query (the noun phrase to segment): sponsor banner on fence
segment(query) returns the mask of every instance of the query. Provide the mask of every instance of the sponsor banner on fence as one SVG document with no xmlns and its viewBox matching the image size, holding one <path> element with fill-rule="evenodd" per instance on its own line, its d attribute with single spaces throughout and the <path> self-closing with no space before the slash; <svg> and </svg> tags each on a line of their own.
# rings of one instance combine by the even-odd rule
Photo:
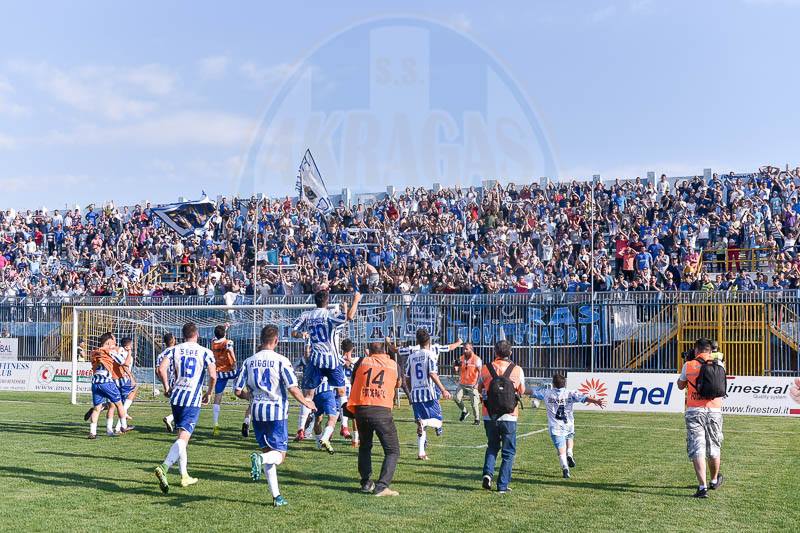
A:
<svg viewBox="0 0 800 533">
<path fill-rule="evenodd" d="M 0 361 L 0 391 L 24 391 L 28 390 L 28 384 L 30 380 L 31 368 L 34 363 L 22 361 Z"/>
<path fill-rule="evenodd" d="M 16 361 L 18 358 L 18 339 L 14 338 L 0 338 L 0 361 Z"/>
<path fill-rule="evenodd" d="M 605 399 L 607 404 L 605 409 L 611 411 L 650 412 L 683 412 L 685 392 L 678 390 L 676 382 L 677 374 L 633 373 L 599 373 L 569 372 L 567 387 L 599 399 Z M 575 404 L 576 410 L 585 409 L 599 410 L 596 406 L 585 404 Z"/>
<path fill-rule="evenodd" d="M 615 411 L 661 412 L 684 412 L 685 392 L 677 388 L 677 374 L 635 373 L 595 373 L 571 372 L 568 376 L 568 388 L 577 390 L 592 397 L 605 399 L 607 403 L 606 410 Z M 768 377 L 728 376 L 727 396 L 723 401 L 723 413 L 728 414 L 771 416 L 800 416 L 800 378 L 788 377 Z M 593 405 L 576 404 L 575 409 L 598 409 Z"/>
<path fill-rule="evenodd" d="M 68 362 L 39 361 L 30 363 L 30 376 L 27 390 L 31 391 L 52 392 L 68 392 L 71 390 L 72 370 L 72 364 Z M 91 364 L 87 362 L 78 362 L 78 392 L 90 392 L 92 376 Z"/>
<path fill-rule="evenodd" d="M 771 416 L 800 416 L 800 378 L 794 377 L 768 377 L 728 376 L 727 398 L 723 401 L 723 413 L 728 414 Z"/>
</svg>

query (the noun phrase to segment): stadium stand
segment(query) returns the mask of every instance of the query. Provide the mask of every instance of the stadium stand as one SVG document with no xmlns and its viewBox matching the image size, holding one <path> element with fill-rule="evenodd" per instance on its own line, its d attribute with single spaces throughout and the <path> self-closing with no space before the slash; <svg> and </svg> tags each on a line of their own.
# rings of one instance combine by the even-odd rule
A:
<svg viewBox="0 0 800 533">
<path fill-rule="evenodd" d="M 766 166 L 753 173 L 674 179 L 565 182 L 480 188 L 406 189 L 403 193 L 375 195 L 372 202 L 339 202 L 332 214 L 321 216 L 308 206 L 289 199 L 222 199 L 205 235 L 180 239 L 150 212 L 150 204 L 119 208 L 112 204 L 99 208 L 0 212 L 0 298 L 62 298 L 88 296 L 232 295 L 307 294 L 327 285 L 334 294 L 355 289 L 376 293 L 494 293 L 663 291 L 775 291 L 800 288 L 800 260 L 796 246 L 800 223 L 800 171 Z M 595 217 L 589 214 L 594 197 Z"/>
</svg>

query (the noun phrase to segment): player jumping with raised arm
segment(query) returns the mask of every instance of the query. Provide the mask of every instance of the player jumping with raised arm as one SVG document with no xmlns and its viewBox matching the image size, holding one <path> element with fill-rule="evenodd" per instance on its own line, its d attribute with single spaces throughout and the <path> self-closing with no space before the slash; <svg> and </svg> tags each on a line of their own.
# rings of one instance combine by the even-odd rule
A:
<svg viewBox="0 0 800 533">
<path fill-rule="evenodd" d="M 215 436 L 219 435 L 219 430 L 218 423 L 222 400 L 224 392 L 229 380 L 235 381 L 238 374 L 236 357 L 233 342 L 226 338 L 228 324 L 216 326 L 214 330 L 215 339 L 213 340 L 211 349 L 214 355 L 217 372 L 217 380 L 214 391 L 213 416 L 212 414 L 213 424 L 212 435 Z M 244 416 L 247 417 L 247 411 Z"/>
<path fill-rule="evenodd" d="M 171 356 L 172 349 L 177 343 L 175 336 L 171 333 L 167 333 L 163 335 L 163 341 L 165 348 L 156 358 L 155 368 L 157 373 L 162 361 L 166 358 Z M 174 433 L 174 417 L 172 413 L 170 413 L 162 419 L 163 422 L 168 433 Z M 169 381 L 164 388 L 164 394 L 167 395 L 168 390 L 172 387 L 174 380 L 174 374 L 169 371 L 168 376 Z"/>
<path fill-rule="evenodd" d="M 257 443 L 262 452 L 251 453 L 251 476 L 254 481 L 260 479 L 262 468 L 267 479 L 275 507 L 286 505 L 287 501 L 280 493 L 277 476 L 277 467 L 284 461 L 288 447 L 288 395 L 292 396 L 313 412 L 314 408 L 313 402 L 305 398 L 297 385 L 297 381 L 291 363 L 288 358 L 275 352 L 279 339 L 278 326 L 268 325 L 261 329 L 260 338 L 260 351 L 244 361 L 235 386 L 235 393 L 237 397 L 251 402 L 253 427 Z"/>
<path fill-rule="evenodd" d="M 125 356 L 125 363 L 114 368 L 115 382 L 117 386 L 127 414 L 127 420 L 131 419 L 129 412 L 131 406 L 138 392 L 138 385 L 132 372 L 133 364 L 135 357 L 133 339 L 126 337 L 120 340 L 118 351 Z M 107 432 L 121 433 L 121 419 L 118 420 L 115 428 L 113 425 L 113 420 L 116 409 L 112 403 L 109 407 L 107 417 Z M 135 428 L 132 426 L 128 426 L 128 431 Z"/>
<path fill-rule="evenodd" d="M 293 326 L 292 337 L 311 339 L 311 354 L 304 372 L 302 386 L 305 397 L 311 402 L 315 390 L 321 383 L 323 377 L 327 378 L 330 385 L 335 388 L 340 406 L 347 402 L 345 377 L 341 358 L 339 352 L 339 342 L 340 332 L 346 322 L 355 318 L 361 296 L 360 292 L 355 292 L 351 307 L 342 302 L 342 310 L 328 309 L 329 301 L 329 291 L 321 290 L 315 293 L 314 298 L 316 309 L 303 312 Z M 304 440 L 304 430 L 299 429 L 295 441 Z M 306 426 L 301 414 L 300 427 Z"/>
<path fill-rule="evenodd" d="M 532 396 L 544 402 L 546 409 L 551 439 L 556 449 L 564 478 L 570 479 L 570 469 L 576 465 L 573 456 L 574 432 L 574 403 L 591 403 L 604 409 L 605 403 L 604 399 L 597 400 L 574 390 L 566 390 L 566 377 L 562 374 L 554 374 L 553 379 L 553 388 L 541 388 L 534 391 Z"/>
<path fill-rule="evenodd" d="M 162 492 L 167 493 L 169 489 L 167 474 L 171 466 L 178 460 L 181 474 L 181 486 L 186 487 L 197 483 L 198 479 L 189 476 L 187 468 L 188 459 L 187 450 L 188 444 L 200 415 L 200 406 L 209 402 L 209 391 L 214 390 L 217 377 L 213 355 L 210 350 L 199 345 L 197 341 L 199 336 L 197 326 L 191 321 L 183 326 L 182 331 L 184 342 L 175 346 L 168 357 L 164 358 L 158 370 L 158 375 L 169 396 L 178 436 L 163 463 L 154 469 Z M 203 382 L 207 370 L 209 375 L 208 390 L 203 391 Z M 169 372 L 174 373 L 174 383 L 170 386 Z"/>
<path fill-rule="evenodd" d="M 438 375 L 438 367 L 435 355 L 431 348 L 430 336 L 426 329 L 421 328 L 416 331 L 416 341 L 421 348 L 410 355 L 407 359 L 405 369 L 405 376 L 410 394 L 409 398 L 417 424 L 418 440 L 418 460 L 429 460 L 425 450 L 426 444 L 426 427 L 432 427 L 438 429 L 442 427 L 443 416 L 439 399 L 439 394 L 446 399 L 452 398 L 449 392 L 443 385 Z M 442 433 L 437 431 L 437 436 Z"/>
<path fill-rule="evenodd" d="M 104 405 L 109 402 L 115 405 L 121 418 L 121 432 L 124 433 L 128 431 L 125 407 L 124 406 L 117 387 L 112 378 L 112 371 L 115 363 L 121 366 L 125 361 L 125 356 L 117 350 L 115 339 L 112 333 L 108 332 L 101 335 L 98 340 L 99 348 L 93 351 L 90 356 L 93 371 L 92 388 L 93 407 L 90 414 L 90 426 L 89 439 L 96 439 L 98 417 Z"/>
</svg>

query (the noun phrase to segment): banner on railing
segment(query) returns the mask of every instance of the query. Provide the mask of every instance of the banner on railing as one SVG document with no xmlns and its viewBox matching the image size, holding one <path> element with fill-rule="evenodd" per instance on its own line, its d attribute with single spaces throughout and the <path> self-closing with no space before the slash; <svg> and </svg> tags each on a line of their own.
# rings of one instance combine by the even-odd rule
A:
<svg viewBox="0 0 800 533">
<path fill-rule="evenodd" d="M 657 412 L 684 412 L 685 392 L 677 388 L 677 374 L 636 373 L 601 373 L 569 372 L 567 386 L 595 398 L 603 398 L 607 401 L 606 411 Z M 728 376 L 727 398 L 722 401 L 723 414 L 767 416 L 800 416 L 800 378 L 790 377 L 768 377 Z M 576 404 L 576 410 L 596 410 L 596 407 L 586 404 Z"/>
<path fill-rule="evenodd" d="M 0 338 L 0 361 L 16 361 L 18 358 L 18 338 Z"/>
</svg>

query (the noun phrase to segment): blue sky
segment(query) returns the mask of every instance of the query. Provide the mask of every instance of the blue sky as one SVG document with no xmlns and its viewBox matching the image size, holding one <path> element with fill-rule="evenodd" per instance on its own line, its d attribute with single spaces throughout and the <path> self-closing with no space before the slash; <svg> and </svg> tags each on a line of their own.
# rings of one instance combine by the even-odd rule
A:
<svg viewBox="0 0 800 533">
<path fill-rule="evenodd" d="M 406 2 L 286 3 L 139 2 L 127 4 L 93 2 L 5 3 L 0 24 L 0 194 L 2 207 L 39 208 L 115 200 L 119 203 L 176 201 L 177 197 L 263 191 L 274 196 L 293 193 L 296 166 L 306 145 L 313 150 L 330 189 L 383 190 L 385 186 L 433 182 L 477 183 L 481 177 L 512 177 L 556 174 L 564 178 L 585 177 L 599 171 L 604 177 L 643 175 L 648 170 L 676 175 L 699 174 L 703 168 L 749 170 L 765 163 L 800 164 L 800 72 L 797 68 L 800 0 L 739 0 L 696 2 L 640 0 L 572 2 Z M 346 115 L 341 130 L 360 120 L 376 123 L 383 144 L 372 152 L 346 147 L 348 131 L 333 130 L 325 139 L 307 134 L 314 115 L 328 121 L 340 106 Z M 482 145 L 481 125 L 490 128 L 505 114 L 542 135 L 519 133 L 520 143 L 537 145 L 519 166 L 492 138 Z M 417 85 L 375 92 L 374 81 L 403 63 L 407 53 L 414 68 L 427 69 Z M 441 129 L 426 138 L 422 125 L 442 107 L 455 107 L 452 135 Z M 429 34 L 380 23 L 392 16 L 418 17 L 442 29 Z M 500 66 L 499 90 L 482 88 L 488 56 Z M 357 27 L 366 20 L 379 22 L 365 54 Z M 459 114 L 478 100 L 476 137 L 468 131 L 469 116 Z M 352 126 L 350 142 L 369 143 L 369 131 Z M 418 159 L 419 175 L 407 175 L 404 159 Z M 491 165 L 468 160 L 481 150 Z M 282 131 L 281 117 L 301 127 Z M 286 81 L 297 72 L 307 75 L 295 84 Z M 446 159 L 452 143 L 460 155 Z M 269 152 L 280 140 L 283 152 Z M 508 96 L 519 89 L 522 101 Z"/>
</svg>

